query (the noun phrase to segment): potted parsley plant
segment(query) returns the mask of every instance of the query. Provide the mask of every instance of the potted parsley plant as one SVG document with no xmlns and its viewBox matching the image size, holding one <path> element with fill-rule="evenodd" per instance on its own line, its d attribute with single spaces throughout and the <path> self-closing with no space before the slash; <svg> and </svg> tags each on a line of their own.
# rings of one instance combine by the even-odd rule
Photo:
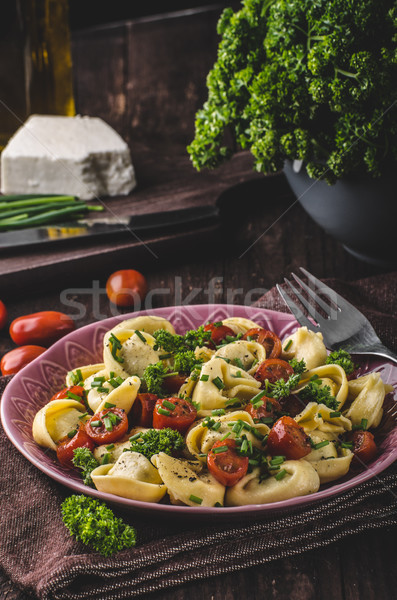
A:
<svg viewBox="0 0 397 600">
<path fill-rule="evenodd" d="M 195 136 L 188 149 L 194 168 L 215 168 L 239 150 L 251 150 L 257 170 L 267 174 L 283 170 L 294 192 L 314 220 L 341 241 L 352 252 L 367 261 L 384 264 L 393 259 L 397 194 L 397 0 L 243 0 L 240 10 L 225 9 L 218 23 L 219 43 L 217 60 L 207 77 L 208 99 L 196 115 Z"/>
</svg>

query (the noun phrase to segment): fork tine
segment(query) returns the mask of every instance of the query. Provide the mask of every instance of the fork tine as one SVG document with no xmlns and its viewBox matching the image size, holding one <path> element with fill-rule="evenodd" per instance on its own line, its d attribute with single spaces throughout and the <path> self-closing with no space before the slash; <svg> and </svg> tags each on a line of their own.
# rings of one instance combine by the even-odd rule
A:
<svg viewBox="0 0 397 600">
<path fill-rule="evenodd" d="M 316 292 L 314 292 L 312 288 L 311 288 L 299 277 L 293 273 L 292 272 L 292 276 L 296 281 L 308 294 L 324 311 L 329 317 L 331 314 L 331 307 L 322 300 Z"/>
<path fill-rule="evenodd" d="M 356 308 L 341 296 L 334 290 L 318 279 L 302 267 L 299 267 L 301 271 L 305 274 L 309 281 L 320 289 L 322 293 L 326 292 L 329 297 L 339 309 L 348 309 L 358 312 Z"/>
<path fill-rule="evenodd" d="M 291 289 L 294 294 L 305 308 L 306 308 L 309 314 L 320 326 L 325 323 L 325 320 L 311 304 L 304 298 L 302 294 L 288 279 L 284 278 L 285 283 L 287 283 Z"/>
<path fill-rule="evenodd" d="M 318 331 L 318 328 L 303 314 L 301 309 L 298 306 L 291 298 L 283 288 L 278 284 L 276 284 L 276 288 L 283 299 L 287 306 L 295 317 L 298 322 L 301 326 L 305 326 L 309 329 L 313 331 Z"/>
</svg>

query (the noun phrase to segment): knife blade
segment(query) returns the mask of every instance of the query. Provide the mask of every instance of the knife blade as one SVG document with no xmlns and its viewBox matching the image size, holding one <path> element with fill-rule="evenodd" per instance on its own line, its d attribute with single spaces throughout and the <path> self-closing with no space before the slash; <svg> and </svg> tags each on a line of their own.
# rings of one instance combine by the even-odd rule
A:
<svg viewBox="0 0 397 600">
<path fill-rule="evenodd" d="M 82 218 L 73 222 L 68 222 L 10 231 L 0 233 L 0 250 L 13 249 L 35 245 L 50 244 L 62 241 L 92 239 L 129 233 L 153 233 L 167 229 L 172 229 L 193 223 L 202 224 L 207 221 L 215 222 L 219 217 L 219 208 L 216 204 L 211 206 L 190 207 L 168 211 L 143 214 L 132 216 L 127 216 L 100 218 L 90 220 Z"/>
</svg>

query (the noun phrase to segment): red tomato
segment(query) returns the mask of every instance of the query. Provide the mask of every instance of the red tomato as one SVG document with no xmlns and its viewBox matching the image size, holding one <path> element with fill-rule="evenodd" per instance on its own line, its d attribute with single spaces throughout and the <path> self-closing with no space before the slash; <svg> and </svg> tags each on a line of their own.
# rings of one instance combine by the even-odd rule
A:
<svg viewBox="0 0 397 600">
<path fill-rule="evenodd" d="M 377 453 L 377 447 L 372 433 L 368 431 L 362 430 L 358 430 L 353 432 L 350 438 L 353 443 L 353 449 L 355 462 L 362 463 L 367 463 L 374 459 Z"/>
<path fill-rule="evenodd" d="M 158 399 L 157 395 L 149 393 L 142 393 L 138 394 L 135 400 L 130 413 L 131 415 L 132 423 L 139 426 L 151 428 L 153 419 L 153 413 L 154 407 Z"/>
<path fill-rule="evenodd" d="M 211 450 L 207 455 L 207 463 L 208 469 L 213 476 L 222 484 L 229 487 L 235 485 L 247 473 L 249 462 L 248 456 L 240 456 L 237 452 L 237 446 L 234 439 L 225 439 L 225 440 L 215 442 Z M 220 452 L 216 452 L 216 448 L 227 447 L 227 450 Z"/>
<path fill-rule="evenodd" d="M 268 359 L 273 358 L 277 358 L 280 356 L 282 349 L 282 345 L 281 341 L 275 333 L 269 330 L 261 328 L 254 328 L 247 331 L 244 335 L 242 339 L 246 340 L 250 338 L 255 341 L 264 346 L 266 352 L 266 356 Z"/>
<path fill-rule="evenodd" d="M 60 312 L 52 311 L 43 311 L 19 317 L 13 321 L 10 326 L 10 335 L 12 339 L 17 345 L 32 344 L 38 344 L 46 346 L 50 345 L 75 329 L 75 322 L 68 316 Z"/>
<path fill-rule="evenodd" d="M 80 401 L 85 405 L 85 390 L 83 386 L 72 386 L 64 388 L 52 396 L 51 401 L 70 397 L 69 394 L 72 394 L 80 397 Z M 70 398 L 73 399 L 78 399 L 76 398 Z"/>
<path fill-rule="evenodd" d="M 211 331 L 211 337 L 212 345 L 216 347 L 222 343 L 226 336 L 237 337 L 233 330 L 229 327 L 222 324 L 209 323 L 204 327 L 204 331 Z"/>
<path fill-rule="evenodd" d="M 179 375 L 175 375 L 168 377 L 163 378 L 163 388 L 167 393 L 172 394 L 178 393 L 181 387 L 186 381 L 186 376 L 178 374 Z"/>
<path fill-rule="evenodd" d="M 291 417 L 284 416 L 276 421 L 269 433 L 267 444 L 267 449 L 271 455 L 282 455 L 291 460 L 298 460 L 311 452 L 311 446 L 310 439 L 306 434 L 303 428 Z"/>
<path fill-rule="evenodd" d="M 183 434 L 195 420 L 198 413 L 192 403 L 185 399 L 171 397 L 164 399 L 160 399 L 156 402 L 153 414 L 153 427 L 156 429 L 171 428 L 176 430 Z M 171 408 L 172 404 L 175 408 Z"/>
<path fill-rule="evenodd" d="M 244 410 L 248 412 L 256 423 L 260 422 L 261 418 L 270 418 L 275 419 L 276 413 L 280 413 L 282 410 L 280 403 L 276 399 L 264 396 L 262 398 L 263 404 L 257 407 L 257 408 L 250 402 L 245 406 Z"/>
<path fill-rule="evenodd" d="M 112 443 L 120 439 L 128 431 L 128 419 L 124 410 L 116 407 L 102 410 L 101 412 L 93 415 L 85 425 L 85 430 L 89 437 L 93 439 L 95 443 L 99 445 Z"/>
<path fill-rule="evenodd" d="M 287 381 L 290 376 L 294 374 L 293 368 L 285 361 L 281 359 L 265 359 L 258 367 L 254 375 L 255 379 L 264 383 L 267 378 L 270 383 L 274 383 L 281 378 Z"/>
<path fill-rule="evenodd" d="M 40 355 L 45 352 L 46 348 L 34 345 L 28 345 L 13 349 L 4 355 L 3 356 L 0 363 L 0 367 L 2 375 L 10 375 L 19 372 L 22 368 Z"/>
<path fill-rule="evenodd" d="M 3 302 L 0 299 L 0 330 L 6 325 L 7 319 L 7 311 L 5 306 Z"/>
<path fill-rule="evenodd" d="M 73 460 L 73 452 L 75 449 L 80 447 L 87 448 L 92 451 L 94 449 L 95 445 L 94 441 L 87 435 L 84 425 L 82 423 L 73 437 L 66 436 L 60 440 L 57 449 L 57 457 L 60 463 L 65 466 L 73 467 L 72 458 Z"/>
<path fill-rule="evenodd" d="M 146 279 L 140 272 L 130 269 L 125 270 L 120 270 L 111 274 L 106 283 L 106 290 L 109 300 L 118 306 L 124 307 L 133 306 L 138 298 L 141 302 L 145 298 L 148 288 Z"/>
<path fill-rule="evenodd" d="M 305 407 L 308 402 L 303 400 L 296 394 L 290 394 L 289 396 L 280 400 L 282 411 L 289 414 L 289 416 L 294 417 L 302 411 Z"/>
</svg>

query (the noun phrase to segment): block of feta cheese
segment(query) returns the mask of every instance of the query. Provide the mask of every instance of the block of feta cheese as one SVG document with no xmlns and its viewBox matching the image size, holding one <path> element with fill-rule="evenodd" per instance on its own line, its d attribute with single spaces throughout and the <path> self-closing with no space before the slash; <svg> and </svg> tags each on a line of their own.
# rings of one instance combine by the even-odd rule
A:
<svg viewBox="0 0 397 600">
<path fill-rule="evenodd" d="M 137 185 L 129 149 L 126 143 L 117 132 L 100 118 L 84 116 L 66 117 L 68 116 L 32 115 L 12 137 L 1 154 L 1 192 L 7 194 L 52 194 L 60 194 L 75 195 L 82 199 L 90 199 L 101 196 L 110 196 L 129 193 Z"/>
</svg>

